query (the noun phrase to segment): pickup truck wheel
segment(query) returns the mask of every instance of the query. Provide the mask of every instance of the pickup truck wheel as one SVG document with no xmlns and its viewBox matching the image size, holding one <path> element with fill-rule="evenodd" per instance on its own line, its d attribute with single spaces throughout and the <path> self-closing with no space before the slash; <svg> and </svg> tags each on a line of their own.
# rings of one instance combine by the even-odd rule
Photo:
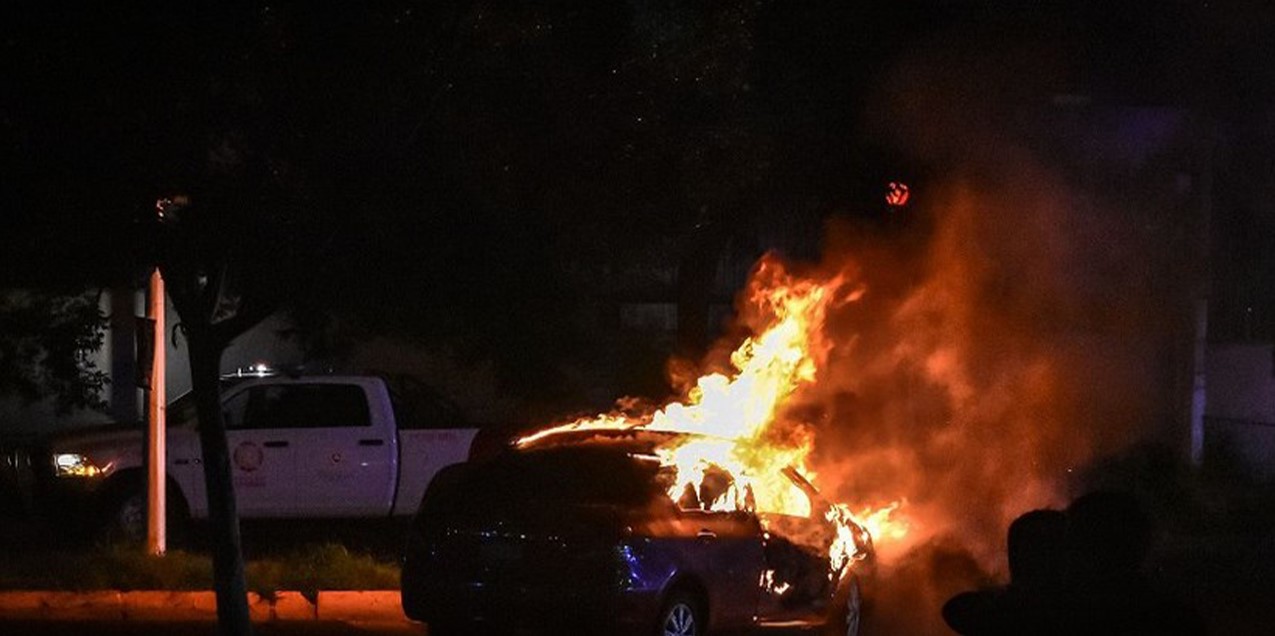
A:
<svg viewBox="0 0 1275 636">
<path fill-rule="evenodd" d="M 110 543 L 138 544 L 143 542 L 146 538 L 146 499 L 144 493 L 130 492 L 118 499 L 111 509 L 105 530 L 105 539 Z"/>
<path fill-rule="evenodd" d="M 109 507 L 102 538 L 108 543 L 139 545 L 145 542 L 147 537 L 147 504 L 145 491 L 132 488 L 120 493 Z M 166 508 L 167 542 L 171 545 L 177 543 L 184 538 L 187 518 L 187 513 L 184 500 L 170 491 L 167 496 Z"/>
</svg>

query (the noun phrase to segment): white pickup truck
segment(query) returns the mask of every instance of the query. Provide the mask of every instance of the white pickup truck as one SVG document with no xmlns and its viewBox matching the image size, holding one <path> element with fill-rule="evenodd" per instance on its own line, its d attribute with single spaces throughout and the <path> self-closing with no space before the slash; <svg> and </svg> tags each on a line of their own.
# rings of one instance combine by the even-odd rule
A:
<svg viewBox="0 0 1275 636">
<path fill-rule="evenodd" d="M 223 389 L 223 406 L 238 510 L 242 518 L 348 518 L 403 517 L 414 515 L 433 476 L 446 466 L 468 460 L 479 429 L 462 427 L 458 416 L 441 401 L 406 399 L 390 390 L 383 378 L 372 376 L 277 376 L 245 380 Z M 138 425 L 59 436 L 46 446 L 47 473 L 36 481 L 44 486 L 36 496 L 59 508 L 91 513 L 124 538 L 134 538 L 144 531 L 143 435 Z M 206 518 L 208 509 L 193 398 L 189 394 L 174 401 L 168 408 L 167 463 L 170 520 Z"/>
</svg>

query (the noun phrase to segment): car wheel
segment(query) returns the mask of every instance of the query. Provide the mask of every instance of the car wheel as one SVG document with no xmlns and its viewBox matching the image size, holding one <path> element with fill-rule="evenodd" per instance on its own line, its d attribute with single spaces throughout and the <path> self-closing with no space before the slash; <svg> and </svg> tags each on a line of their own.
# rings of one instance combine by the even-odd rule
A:
<svg viewBox="0 0 1275 636">
<path fill-rule="evenodd" d="M 698 606 L 690 596 L 685 594 L 674 594 L 665 604 L 660 614 L 657 636 L 703 636 L 705 625 L 704 618 Z"/>
<path fill-rule="evenodd" d="M 835 613 L 830 618 L 826 632 L 830 636 L 858 636 L 862 622 L 863 606 L 863 599 L 858 577 L 851 577 L 838 593 L 834 600 L 834 606 Z"/>
</svg>

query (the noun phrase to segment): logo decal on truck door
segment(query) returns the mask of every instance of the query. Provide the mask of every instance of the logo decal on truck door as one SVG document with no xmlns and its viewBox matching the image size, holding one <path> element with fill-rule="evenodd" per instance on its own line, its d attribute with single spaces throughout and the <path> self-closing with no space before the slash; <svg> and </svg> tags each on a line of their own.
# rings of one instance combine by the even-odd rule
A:
<svg viewBox="0 0 1275 636">
<path fill-rule="evenodd" d="M 264 455 L 260 446 L 250 441 L 246 441 L 239 444 L 233 451 L 233 461 L 236 467 L 245 472 L 252 472 L 258 469 L 262 464 L 264 459 Z"/>
</svg>

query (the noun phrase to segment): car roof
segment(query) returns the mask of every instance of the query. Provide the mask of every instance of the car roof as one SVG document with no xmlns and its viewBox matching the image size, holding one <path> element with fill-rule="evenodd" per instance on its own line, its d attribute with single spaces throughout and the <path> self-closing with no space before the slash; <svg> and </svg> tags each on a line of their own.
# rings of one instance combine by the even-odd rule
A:
<svg viewBox="0 0 1275 636">
<path fill-rule="evenodd" d="M 536 437 L 529 442 L 514 445 L 514 450 L 521 454 L 551 451 L 603 452 L 608 451 L 625 454 L 635 458 L 657 460 L 656 454 L 659 449 L 677 445 L 684 441 L 701 439 L 729 441 L 725 438 L 697 433 L 652 429 L 639 426 L 631 427 L 617 427 L 571 428 L 540 437 Z M 813 497 L 820 497 L 818 489 L 796 467 L 788 466 L 781 471 L 798 487 Z"/>
<path fill-rule="evenodd" d="M 609 448 L 632 454 L 650 454 L 660 448 L 676 444 L 681 441 L 694 438 L 706 438 L 706 436 L 683 432 L 650 429 L 643 427 L 610 427 L 606 428 L 585 428 L 559 431 L 524 443 L 519 443 L 515 446 L 519 451 L 526 452 L 549 449 L 572 448 Z"/>
</svg>

